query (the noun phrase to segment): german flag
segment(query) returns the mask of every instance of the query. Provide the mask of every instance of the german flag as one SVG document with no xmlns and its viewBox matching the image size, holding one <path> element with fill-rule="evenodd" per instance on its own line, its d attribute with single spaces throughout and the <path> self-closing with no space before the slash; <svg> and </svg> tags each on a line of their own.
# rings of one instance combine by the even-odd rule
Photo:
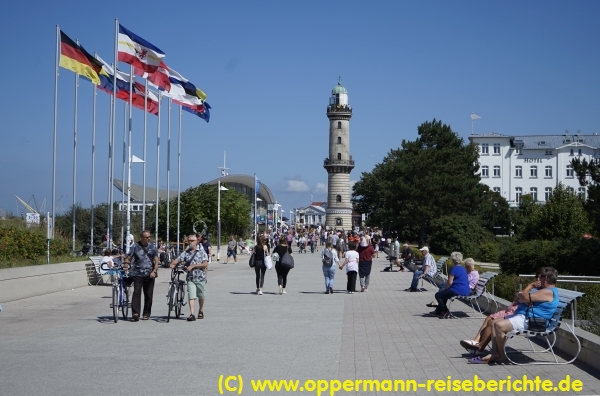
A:
<svg viewBox="0 0 600 396">
<path fill-rule="evenodd" d="M 99 74 L 102 69 L 102 64 L 86 51 L 82 46 L 77 44 L 64 33 L 61 30 L 61 53 L 59 65 L 64 68 L 72 71 L 91 80 L 96 85 L 100 84 Z"/>
</svg>

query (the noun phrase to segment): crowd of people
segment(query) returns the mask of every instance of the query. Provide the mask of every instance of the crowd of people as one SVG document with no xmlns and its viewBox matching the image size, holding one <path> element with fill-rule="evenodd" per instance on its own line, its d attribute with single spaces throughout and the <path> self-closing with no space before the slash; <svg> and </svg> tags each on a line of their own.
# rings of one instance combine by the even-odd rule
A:
<svg viewBox="0 0 600 396">
<path fill-rule="evenodd" d="M 276 270 L 279 294 L 286 294 L 288 275 L 293 267 L 285 257 L 292 257 L 294 242 L 301 252 L 303 243 L 309 243 L 311 252 L 318 251 L 318 246 L 323 245 L 320 256 L 324 278 L 325 294 L 333 294 L 336 270 L 346 270 L 346 294 L 356 293 L 356 282 L 358 277 L 360 284 L 360 292 L 368 292 L 373 258 L 377 258 L 383 240 L 388 250 L 388 259 L 402 270 L 404 266 L 414 261 L 413 250 L 405 243 L 402 248 L 395 237 L 388 241 L 377 233 L 309 232 L 296 232 L 292 230 L 285 234 L 258 234 L 252 250 L 257 295 L 262 295 L 268 263 L 272 261 Z M 530 318 L 529 309 L 535 309 L 536 316 L 550 321 L 558 305 L 557 271 L 550 267 L 542 267 L 537 271 L 535 281 L 517 294 L 511 306 L 486 317 L 477 334 L 471 339 L 460 340 L 460 345 L 476 356 L 467 361 L 473 364 L 487 364 L 506 360 L 504 346 L 508 332 L 528 329 Z M 111 269 L 120 267 L 128 271 L 128 281 L 133 284 L 132 307 L 132 321 L 148 320 L 151 314 L 154 284 L 157 276 L 160 253 L 158 248 L 150 242 L 150 231 L 142 231 L 139 242 L 131 244 L 129 253 L 124 255 L 117 250 L 106 249 L 101 260 L 101 268 Z M 212 248 L 205 235 L 198 233 L 187 237 L 187 247 L 170 262 L 171 269 L 180 264 L 186 273 L 187 288 L 190 313 L 188 321 L 205 318 L 203 310 L 206 292 L 207 271 Z M 425 315 L 443 319 L 451 317 L 447 304 L 448 300 L 456 296 L 467 296 L 475 292 L 479 277 L 472 258 L 463 259 L 461 252 L 452 252 L 450 259 L 452 264 L 446 280 L 435 294 L 435 301 L 425 305 L 436 309 Z M 418 281 L 426 275 L 433 277 L 437 271 L 436 264 L 426 245 L 420 248 L 423 257 L 420 269 L 415 269 L 410 287 L 406 291 L 418 291 Z M 232 256 L 235 263 L 239 243 L 233 234 L 227 247 L 227 261 Z M 491 351 L 487 352 L 486 347 L 491 343 Z M 144 303 L 142 308 L 141 300 L 144 293 Z M 196 316 L 196 300 L 198 307 Z"/>
</svg>

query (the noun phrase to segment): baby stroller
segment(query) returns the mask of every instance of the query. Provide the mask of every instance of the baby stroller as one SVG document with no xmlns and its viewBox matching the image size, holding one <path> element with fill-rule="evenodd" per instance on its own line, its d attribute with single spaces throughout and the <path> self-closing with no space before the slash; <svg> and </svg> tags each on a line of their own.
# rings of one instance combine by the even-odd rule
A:
<svg viewBox="0 0 600 396">
<path fill-rule="evenodd" d="M 301 252 L 307 253 L 306 248 L 306 244 L 304 242 L 300 242 L 299 245 L 299 253 L 303 253 Z"/>
</svg>

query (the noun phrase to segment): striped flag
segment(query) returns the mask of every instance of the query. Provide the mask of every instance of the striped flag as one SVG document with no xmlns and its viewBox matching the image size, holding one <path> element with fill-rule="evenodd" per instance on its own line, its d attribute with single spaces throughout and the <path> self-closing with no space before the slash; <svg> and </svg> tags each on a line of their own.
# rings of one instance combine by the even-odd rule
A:
<svg viewBox="0 0 600 396">
<path fill-rule="evenodd" d="M 155 73 L 166 54 L 157 47 L 125 28 L 119 23 L 118 44 L 118 60 L 131 65 L 148 73 Z"/>
<path fill-rule="evenodd" d="M 64 32 L 60 31 L 61 42 L 60 45 L 60 58 L 59 65 L 64 68 L 72 71 L 92 81 L 97 86 L 100 82 L 99 74 L 102 69 L 102 64 L 99 62 L 80 45 L 75 42 L 67 36 Z"/>
</svg>

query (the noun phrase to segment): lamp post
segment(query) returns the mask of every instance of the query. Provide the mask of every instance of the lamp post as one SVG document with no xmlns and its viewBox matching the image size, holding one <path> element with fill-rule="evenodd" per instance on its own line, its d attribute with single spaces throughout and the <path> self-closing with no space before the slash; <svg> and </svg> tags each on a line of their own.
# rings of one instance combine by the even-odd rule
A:
<svg viewBox="0 0 600 396">
<path fill-rule="evenodd" d="M 221 233 L 221 229 L 220 208 L 220 199 L 221 191 L 224 191 L 229 190 L 225 187 L 220 185 L 220 178 L 218 181 L 218 217 L 217 221 L 218 225 L 217 232 L 217 261 L 221 260 L 220 259 L 220 249 Z"/>
<path fill-rule="evenodd" d="M 126 253 L 129 254 L 130 250 L 130 246 L 129 242 L 131 237 L 130 228 L 130 206 L 131 208 L 130 202 L 131 200 L 130 195 L 131 173 L 131 163 L 144 163 L 145 161 L 139 158 L 134 155 L 131 155 L 131 146 L 129 146 L 129 152 L 128 171 L 127 194 L 128 199 L 127 204 L 127 212 L 126 216 L 127 220 L 126 237 Z"/>
<path fill-rule="evenodd" d="M 258 211 L 258 202 L 263 201 L 262 199 L 257 196 L 255 196 L 255 200 L 256 202 L 254 206 L 254 242 L 256 245 L 257 235 L 257 223 L 256 218 Z"/>
</svg>

